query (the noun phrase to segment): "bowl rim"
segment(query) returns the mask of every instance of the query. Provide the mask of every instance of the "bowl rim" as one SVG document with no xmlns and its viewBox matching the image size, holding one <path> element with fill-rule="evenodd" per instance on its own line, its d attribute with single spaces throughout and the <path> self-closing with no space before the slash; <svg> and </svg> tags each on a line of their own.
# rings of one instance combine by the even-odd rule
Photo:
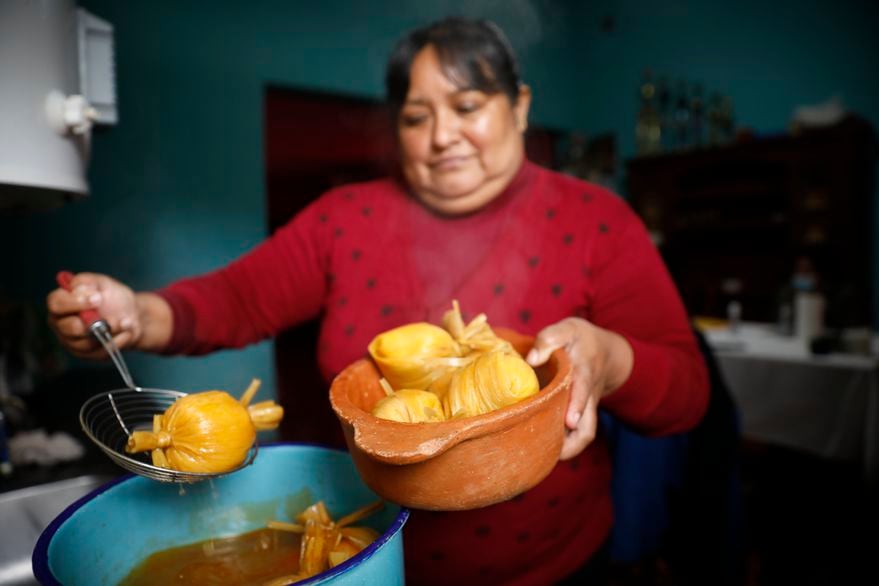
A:
<svg viewBox="0 0 879 586">
<path fill-rule="evenodd" d="M 333 379 L 329 392 L 331 405 L 341 424 L 354 427 L 354 440 L 358 448 L 377 460 L 391 464 L 411 464 L 437 456 L 463 441 L 506 429 L 527 418 L 537 407 L 554 399 L 557 394 L 565 392 L 572 379 L 572 362 L 563 348 L 557 348 L 546 363 L 555 362 L 556 372 L 550 381 L 535 394 L 521 401 L 487 413 L 470 417 L 427 423 L 408 423 L 382 419 L 355 405 L 342 389 L 343 384 L 357 371 L 366 368 L 381 376 L 381 372 L 370 357 L 361 358 L 350 364 Z M 397 433 L 405 431 L 411 434 L 413 430 L 424 430 L 420 438 L 413 440 L 413 449 L 401 450 L 392 455 L 362 444 L 362 426 L 381 430 L 389 436 L 399 437 Z M 495 332 L 512 342 L 525 342 L 532 344 L 536 337 L 523 334 L 507 328 L 496 327 Z M 441 441 L 444 436 L 447 440 Z"/>
<path fill-rule="evenodd" d="M 32 567 L 35 578 L 43 586 L 63 586 L 54 575 L 49 566 L 49 547 L 55 535 L 64 523 L 89 501 L 117 485 L 140 477 L 134 474 L 129 473 L 107 482 L 75 501 L 51 521 L 49 525 L 43 530 L 34 548 L 32 555 Z M 392 503 L 400 509 L 390 526 L 371 544 L 344 562 L 308 579 L 295 583 L 304 585 L 317 584 L 340 574 L 366 561 L 402 530 L 410 515 L 408 508 Z M 298 447 L 313 448 L 350 455 L 347 450 L 314 443 L 279 441 L 264 444 L 260 450 L 281 447 Z"/>
</svg>

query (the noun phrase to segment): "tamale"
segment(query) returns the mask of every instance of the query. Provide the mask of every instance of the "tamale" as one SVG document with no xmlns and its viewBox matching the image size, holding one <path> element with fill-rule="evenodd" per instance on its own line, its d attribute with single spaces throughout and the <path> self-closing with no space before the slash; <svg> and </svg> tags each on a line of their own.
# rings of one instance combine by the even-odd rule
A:
<svg viewBox="0 0 879 586">
<path fill-rule="evenodd" d="M 398 327 L 378 335 L 369 343 L 368 350 L 383 376 L 389 381 L 394 388 L 426 390 L 430 384 L 444 373 L 461 365 L 461 351 L 459 346 L 448 332 L 440 327 L 424 322 L 418 322 Z"/>
<path fill-rule="evenodd" d="M 318 501 L 296 516 L 297 524 L 272 520 L 266 524 L 271 529 L 302 534 L 298 573 L 267 583 L 263 586 L 287 584 L 312 576 L 328 568 L 334 567 L 360 552 L 380 537 L 378 532 L 368 526 L 350 526 L 354 523 L 383 508 L 383 501 L 378 501 L 351 513 L 334 522 L 322 501 Z"/>
<path fill-rule="evenodd" d="M 259 386 L 259 380 L 255 379 L 239 401 L 226 392 L 214 390 L 190 394 L 177 399 L 163 414 L 154 416 L 153 431 L 135 431 L 130 435 L 125 452 L 133 453 L 151 450 L 153 465 L 184 472 L 207 473 L 221 473 L 234 469 L 244 461 L 256 437 L 257 430 L 272 429 L 278 425 L 283 415 L 283 408 L 272 401 L 265 401 L 249 406 L 250 401 Z"/>
<path fill-rule="evenodd" d="M 443 407 L 446 418 L 456 418 L 480 415 L 513 404 L 539 392 L 539 383 L 533 368 L 519 356 L 501 351 L 495 351 L 482 354 L 471 363 L 457 371 L 452 377 L 447 391 L 443 399 Z"/>
<path fill-rule="evenodd" d="M 479 314 L 465 326 L 458 301 L 453 299 L 452 308 L 443 315 L 443 326 L 450 334 L 461 349 L 463 355 L 495 351 L 499 351 L 519 355 L 509 342 L 497 336 L 488 324 L 487 317 L 483 312 Z"/>
<path fill-rule="evenodd" d="M 381 379 L 381 383 L 387 395 L 378 401 L 373 407 L 372 414 L 376 417 L 383 419 L 407 423 L 437 422 L 445 419 L 442 405 L 439 399 L 434 393 L 417 389 L 402 389 L 394 391 L 385 379 Z"/>
</svg>

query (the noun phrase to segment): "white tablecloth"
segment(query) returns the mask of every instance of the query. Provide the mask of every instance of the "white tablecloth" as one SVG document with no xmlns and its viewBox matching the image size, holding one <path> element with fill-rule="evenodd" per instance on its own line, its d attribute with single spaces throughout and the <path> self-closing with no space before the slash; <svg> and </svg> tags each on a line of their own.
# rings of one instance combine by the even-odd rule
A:
<svg viewBox="0 0 879 586">
<path fill-rule="evenodd" d="M 858 461 L 863 469 L 866 481 L 872 486 L 879 486 L 879 361 L 876 356 L 849 354 L 812 355 L 799 339 L 777 335 L 771 325 L 745 323 L 734 331 L 723 329 L 705 331 L 706 338 L 715 351 L 722 372 L 739 406 L 745 436 L 756 440 L 797 448 L 828 458 Z"/>
</svg>

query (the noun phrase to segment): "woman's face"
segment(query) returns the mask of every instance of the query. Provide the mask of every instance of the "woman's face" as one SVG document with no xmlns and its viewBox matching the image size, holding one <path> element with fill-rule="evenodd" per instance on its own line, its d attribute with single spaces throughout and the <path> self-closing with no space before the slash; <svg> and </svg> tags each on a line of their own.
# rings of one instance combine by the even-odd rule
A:
<svg viewBox="0 0 879 586">
<path fill-rule="evenodd" d="M 505 93 L 487 94 L 481 91 L 459 87 L 445 76 L 435 48 L 429 45 L 417 54 L 411 66 L 409 90 L 397 121 L 404 176 L 419 199 L 430 208 L 444 214 L 465 214 L 481 208 L 501 193 L 518 170 L 524 155 L 523 133 L 527 125 L 530 90 L 523 85 L 514 107 Z"/>
</svg>

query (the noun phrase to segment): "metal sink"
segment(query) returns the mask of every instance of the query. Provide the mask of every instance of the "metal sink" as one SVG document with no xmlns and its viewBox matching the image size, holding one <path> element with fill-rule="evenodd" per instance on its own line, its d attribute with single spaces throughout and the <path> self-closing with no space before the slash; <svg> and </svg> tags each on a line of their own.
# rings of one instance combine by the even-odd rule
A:
<svg viewBox="0 0 879 586">
<path fill-rule="evenodd" d="M 44 528 L 69 505 L 112 478 L 107 476 L 81 476 L 73 478 L 29 487 L 0 494 L 0 582 L 0 586 L 23 585 L 32 585 L 37 584 L 32 571 L 31 558 L 34 547 Z"/>
</svg>

